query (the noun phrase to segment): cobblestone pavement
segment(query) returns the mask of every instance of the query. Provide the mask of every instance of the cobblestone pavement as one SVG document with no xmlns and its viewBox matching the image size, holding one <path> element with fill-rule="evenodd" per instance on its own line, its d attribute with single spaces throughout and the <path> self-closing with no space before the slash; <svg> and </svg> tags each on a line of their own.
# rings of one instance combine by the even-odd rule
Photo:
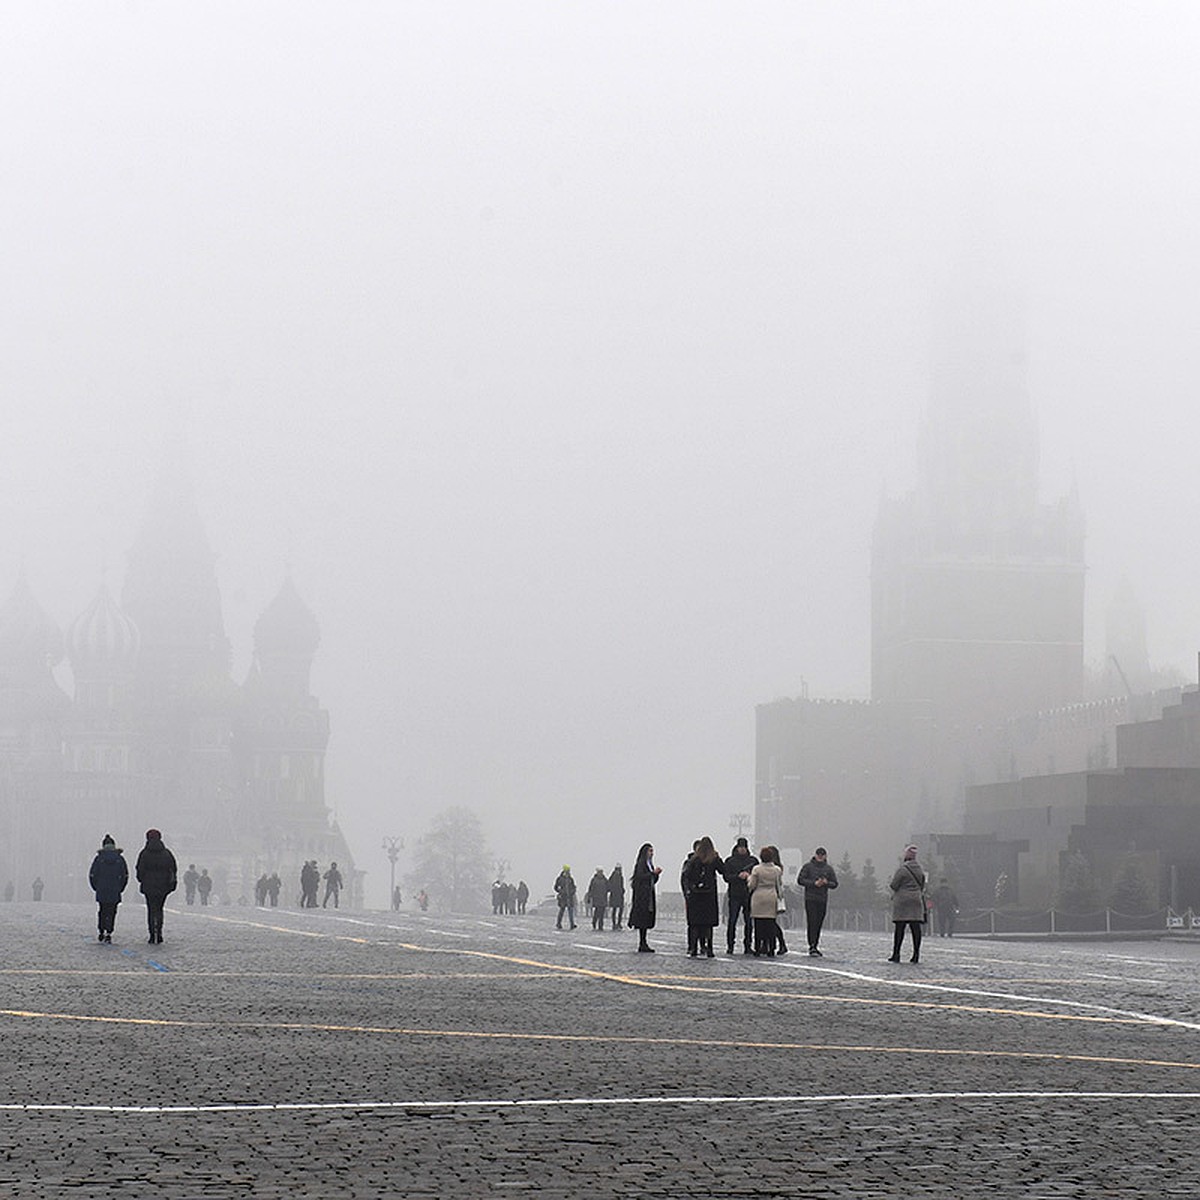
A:
<svg viewBox="0 0 1200 1200">
<path fill-rule="evenodd" d="M 1195 1115 L 1200 1111 L 1200 1010 L 1195 985 L 1200 942 L 1010 944 L 932 938 L 919 965 L 885 963 L 891 941 L 877 934 L 827 933 L 824 956 L 686 958 L 679 928 L 655 930 L 656 955 L 636 954 L 630 932 L 556 931 L 544 912 L 508 919 L 244 909 L 168 909 L 164 946 L 147 946 L 138 903 L 123 904 L 113 945 L 95 942 L 94 909 L 52 904 L 1 904 L 0 1196 L 45 1197 L 642 1197 L 1200 1197 Z"/>
</svg>

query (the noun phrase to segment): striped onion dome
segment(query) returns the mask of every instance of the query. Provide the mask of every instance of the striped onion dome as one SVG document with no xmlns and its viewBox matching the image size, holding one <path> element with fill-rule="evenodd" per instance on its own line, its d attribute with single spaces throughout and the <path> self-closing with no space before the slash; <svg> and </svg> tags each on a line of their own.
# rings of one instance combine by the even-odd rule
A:
<svg viewBox="0 0 1200 1200">
<path fill-rule="evenodd" d="M 102 584 L 96 596 L 86 611 L 75 620 L 68 631 L 66 649 L 72 668 L 76 673 L 102 671 L 109 669 L 128 669 L 132 666 L 138 650 L 140 639 L 137 627 L 121 610 L 113 599 L 106 585 Z"/>
</svg>

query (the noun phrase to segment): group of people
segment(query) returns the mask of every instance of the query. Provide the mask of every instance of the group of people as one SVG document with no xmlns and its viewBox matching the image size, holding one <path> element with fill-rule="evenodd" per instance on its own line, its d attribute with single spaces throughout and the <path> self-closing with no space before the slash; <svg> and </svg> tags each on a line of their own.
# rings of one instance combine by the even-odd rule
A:
<svg viewBox="0 0 1200 1200">
<path fill-rule="evenodd" d="M 626 890 L 622 867 L 619 862 L 608 875 L 602 866 L 596 868 L 585 893 L 585 903 L 591 916 L 593 930 L 602 931 L 605 927 L 606 916 L 611 917 L 611 930 L 620 928 L 625 908 Z M 565 916 L 569 929 L 576 929 L 577 887 L 569 865 L 564 865 L 554 884 L 558 912 L 556 928 L 562 930 Z"/>
<path fill-rule="evenodd" d="M 208 872 L 207 868 L 202 868 L 198 874 L 194 863 L 189 865 L 183 876 L 186 904 L 190 906 L 194 904 L 198 895 L 201 906 L 208 906 L 213 887 L 213 881 Z"/>
<path fill-rule="evenodd" d="M 317 896 L 322 878 L 326 885 L 321 907 L 327 907 L 331 899 L 336 910 L 339 906 L 340 893 L 345 884 L 336 862 L 331 862 L 329 869 L 322 874 L 315 860 L 307 860 L 300 870 L 301 908 L 317 908 Z"/>
<path fill-rule="evenodd" d="M 529 888 L 523 879 L 516 885 L 498 879 L 493 883 L 491 891 L 492 909 L 494 915 L 516 915 L 525 913 L 529 894 Z"/>
<path fill-rule="evenodd" d="M 145 843 L 135 863 L 135 875 L 146 904 L 149 937 L 148 944 L 162 944 L 163 912 L 166 899 L 177 887 L 177 865 L 173 854 L 164 844 L 159 829 L 147 829 Z M 118 908 L 129 879 L 129 870 L 122 851 L 110 834 L 106 834 L 89 870 L 89 881 L 98 902 L 98 940 L 102 943 L 111 943 Z"/>
<path fill-rule="evenodd" d="M 258 907 L 277 907 L 282 885 L 281 879 L 276 871 L 269 875 L 265 874 L 261 875 L 255 884 L 255 902 Z"/>
<path fill-rule="evenodd" d="M 744 954 L 771 957 L 788 952 L 778 914 L 786 909 L 781 855 L 774 845 L 763 846 L 755 857 L 745 837 L 738 837 L 728 857 L 722 860 L 710 836 L 698 839 L 681 867 L 680 880 L 687 920 L 687 951 L 690 957 L 714 957 L 713 932 L 720 922 L 720 885 L 725 883 L 727 905 L 726 954 L 734 954 L 740 921 Z M 919 963 L 923 929 L 931 911 L 939 914 L 940 933 L 951 934 L 958 901 L 945 878 L 932 896 L 927 896 L 925 872 L 917 860 L 917 847 L 909 844 L 889 885 L 892 894 L 893 952 L 887 961 L 899 963 L 906 930 L 913 941 L 910 962 Z M 795 879 L 804 896 L 806 938 L 810 957 L 823 957 L 819 944 L 831 894 L 838 886 L 837 874 L 824 847 L 818 847 Z M 653 952 L 646 935 L 657 923 L 656 891 L 663 869 L 655 863 L 652 843 L 640 846 L 631 875 L 628 926 L 639 931 L 638 952 Z M 598 867 L 586 892 L 595 929 L 603 929 L 605 911 L 612 912 L 612 928 L 618 928 L 625 903 L 624 881 L 619 863 L 609 877 Z M 557 928 L 563 929 L 564 915 L 575 929 L 576 884 L 567 865 L 554 882 L 558 903 Z"/>
</svg>

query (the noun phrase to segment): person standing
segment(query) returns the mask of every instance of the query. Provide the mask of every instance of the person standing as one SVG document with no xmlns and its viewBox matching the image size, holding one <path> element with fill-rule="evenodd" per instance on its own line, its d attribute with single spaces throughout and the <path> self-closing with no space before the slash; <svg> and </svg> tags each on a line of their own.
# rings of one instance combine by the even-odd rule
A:
<svg viewBox="0 0 1200 1200">
<path fill-rule="evenodd" d="M 336 910 L 339 906 L 339 897 L 343 884 L 343 879 L 336 862 L 331 862 L 331 866 L 323 875 L 326 885 L 322 904 L 323 909 L 327 906 L 331 896 Z"/>
<path fill-rule="evenodd" d="M 750 908 L 750 895 L 746 880 L 749 873 L 759 861 L 750 851 L 747 838 L 738 837 L 731 853 L 724 863 L 724 874 L 727 884 L 727 954 L 733 954 L 737 936 L 737 928 L 739 916 L 742 922 L 744 954 L 750 954 L 752 947 L 752 920 Z"/>
<path fill-rule="evenodd" d="M 175 857 L 164 844 L 160 830 L 152 828 L 146 831 L 146 844 L 139 854 L 135 867 L 136 877 L 146 901 L 150 944 L 162 944 L 163 911 L 166 898 L 177 887 L 177 867 Z"/>
<path fill-rule="evenodd" d="M 603 931 L 608 897 L 608 880 L 602 867 L 597 867 L 589 884 L 587 898 L 591 908 L 593 930 Z"/>
<path fill-rule="evenodd" d="M 797 876 L 797 884 L 804 889 L 807 938 L 810 956 L 820 957 L 819 940 L 826 914 L 829 891 L 839 886 L 834 866 L 828 862 L 825 847 L 817 847 L 813 856 L 800 870 Z"/>
<path fill-rule="evenodd" d="M 577 888 L 569 865 L 564 865 L 554 884 L 554 890 L 557 896 L 558 910 L 556 925 L 557 930 L 562 930 L 564 914 L 568 916 L 569 928 L 573 931 L 576 927 L 575 917 L 577 894 Z"/>
<path fill-rule="evenodd" d="M 183 881 L 185 889 L 185 901 L 188 906 L 193 906 L 195 901 L 198 881 L 199 877 L 194 864 L 189 864 L 183 876 Z"/>
<path fill-rule="evenodd" d="M 516 889 L 515 895 L 517 906 L 517 910 L 519 914 L 525 914 L 529 891 L 528 886 L 524 880 L 520 880 Z"/>
<path fill-rule="evenodd" d="M 723 863 L 710 837 L 706 836 L 700 839 L 693 854 L 685 865 L 686 887 L 685 895 L 688 929 L 688 953 L 692 958 L 702 954 L 710 958 L 714 956 L 712 941 L 713 930 L 719 922 L 718 878 L 722 878 Z"/>
<path fill-rule="evenodd" d="M 943 877 L 932 894 L 933 913 L 936 921 L 938 935 L 944 937 L 953 936 L 956 917 L 958 913 L 958 898 L 947 878 Z"/>
<path fill-rule="evenodd" d="M 210 894 L 214 883 L 209 875 L 207 868 L 203 868 L 196 882 L 196 886 L 201 906 L 208 906 Z"/>
<path fill-rule="evenodd" d="M 281 879 L 277 872 L 273 872 L 268 880 L 268 895 L 271 909 L 277 907 L 282 884 Z"/>
<path fill-rule="evenodd" d="M 913 950 L 910 962 L 919 963 L 923 924 L 926 916 L 925 895 L 926 878 L 924 870 L 917 861 L 917 846 L 909 845 L 905 849 L 902 863 L 895 872 L 889 886 L 893 894 L 892 909 L 894 928 L 893 952 L 887 961 L 899 964 L 905 929 L 910 928 L 912 936 Z"/>
<path fill-rule="evenodd" d="M 43 879 L 39 876 L 34 879 L 31 886 L 32 890 L 32 897 L 35 902 L 40 902 L 42 898 L 44 887 Z"/>
<path fill-rule="evenodd" d="M 129 877 L 128 868 L 121 849 L 117 848 L 111 835 L 105 833 L 101 847 L 94 859 L 89 872 L 89 881 L 98 901 L 98 940 L 102 943 L 111 943 L 117 910 Z"/>
<path fill-rule="evenodd" d="M 639 930 L 638 952 L 654 952 L 647 939 L 647 931 L 656 925 L 656 898 L 655 889 L 663 870 L 654 864 L 654 849 L 651 843 L 646 843 L 639 849 L 631 879 L 631 899 L 628 926 Z"/>
<path fill-rule="evenodd" d="M 608 896 L 608 905 L 611 917 L 611 930 L 616 931 L 621 925 L 623 920 L 625 907 L 625 886 L 621 864 L 617 863 L 607 880 Z"/>
<path fill-rule="evenodd" d="M 777 916 L 779 899 L 782 894 L 782 867 L 773 861 L 774 852 L 771 846 L 760 848 L 759 857 L 760 861 L 747 873 L 746 880 L 751 902 L 751 913 L 754 924 L 754 947 L 752 953 L 756 956 L 774 956 L 776 952 L 778 927 Z"/>
</svg>

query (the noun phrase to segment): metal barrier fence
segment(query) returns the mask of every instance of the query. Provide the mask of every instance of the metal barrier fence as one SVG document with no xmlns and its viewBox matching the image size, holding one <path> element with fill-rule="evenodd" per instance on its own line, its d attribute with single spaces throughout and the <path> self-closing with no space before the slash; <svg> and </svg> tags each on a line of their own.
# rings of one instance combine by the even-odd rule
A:
<svg viewBox="0 0 1200 1200">
<path fill-rule="evenodd" d="M 1169 908 L 1161 908 L 1145 914 L 1127 914 L 1106 908 L 1086 913 L 1071 913 L 1056 909 L 1044 910 L 992 909 L 960 910 L 953 920 L 953 933 L 978 935 L 1154 932 L 1168 930 L 1200 933 L 1200 913 L 1186 912 L 1179 915 Z M 892 927 L 891 909 L 839 909 L 831 904 L 825 923 L 826 928 L 846 931 L 881 932 Z M 936 914 L 931 914 L 929 933 L 939 932 Z"/>
</svg>

